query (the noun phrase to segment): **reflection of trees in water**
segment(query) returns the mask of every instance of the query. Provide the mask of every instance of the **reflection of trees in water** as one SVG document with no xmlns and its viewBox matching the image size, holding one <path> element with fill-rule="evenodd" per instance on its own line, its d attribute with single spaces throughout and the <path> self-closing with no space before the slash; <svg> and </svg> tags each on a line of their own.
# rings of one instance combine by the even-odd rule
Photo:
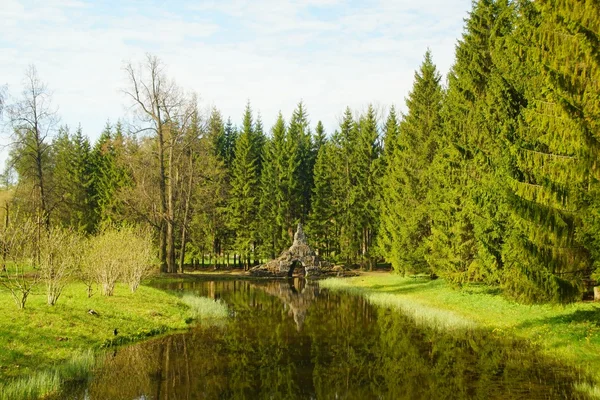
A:
<svg viewBox="0 0 600 400">
<path fill-rule="evenodd" d="M 306 398 L 383 399 L 476 398 L 502 399 L 511 398 L 573 398 L 572 385 L 577 373 L 544 358 L 522 342 L 494 337 L 490 333 L 478 332 L 445 334 L 416 326 L 408 317 L 371 306 L 362 298 L 307 291 L 300 285 L 290 286 L 286 281 L 264 283 L 236 282 L 221 282 L 211 289 L 207 284 L 192 289 L 204 294 L 211 290 L 221 295 L 236 310 L 236 317 L 226 328 L 199 328 L 188 333 L 175 335 L 119 350 L 108 361 L 89 386 L 90 399 L 134 399 L 143 394 L 152 399 L 276 398 L 295 399 Z M 307 310 L 301 332 L 281 303 L 287 304 L 287 309 Z"/>
</svg>

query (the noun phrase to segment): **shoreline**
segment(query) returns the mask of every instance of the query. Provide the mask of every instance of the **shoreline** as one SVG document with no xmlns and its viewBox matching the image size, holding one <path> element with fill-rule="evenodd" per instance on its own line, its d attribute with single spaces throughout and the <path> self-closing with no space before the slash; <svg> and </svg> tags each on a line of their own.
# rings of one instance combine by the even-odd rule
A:
<svg viewBox="0 0 600 400">
<path fill-rule="evenodd" d="M 342 291 L 363 296 L 373 303 L 409 314 L 415 321 L 445 330 L 477 328 L 485 329 L 498 336 L 512 336 L 526 340 L 538 348 L 544 355 L 558 359 L 568 364 L 582 369 L 596 382 L 596 388 L 589 388 L 596 396 L 600 393 L 600 321 L 600 304 L 592 302 L 581 302 L 565 305 L 542 304 L 534 305 L 520 304 L 503 297 L 498 288 L 482 285 L 466 285 L 459 289 L 455 289 L 441 279 L 431 280 L 424 278 L 407 278 L 389 273 L 373 272 L 350 278 L 331 278 L 320 282 L 321 287 L 334 291 Z"/>
<path fill-rule="evenodd" d="M 88 299 L 85 286 L 77 282 L 69 283 L 55 306 L 46 305 L 46 296 L 40 291 L 30 296 L 25 309 L 18 311 L 9 293 L 0 291 L 0 399 L 25 397 L 32 398 L 42 397 L 55 393 L 66 382 L 87 379 L 92 372 L 97 355 L 110 348 L 137 343 L 158 336 L 188 329 L 194 321 L 202 320 L 202 312 L 194 309 L 175 293 L 148 286 L 153 282 L 162 282 L 163 278 L 159 277 L 140 286 L 133 294 L 125 284 L 118 284 L 113 296 L 107 297 L 96 294 Z"/>
</svg>

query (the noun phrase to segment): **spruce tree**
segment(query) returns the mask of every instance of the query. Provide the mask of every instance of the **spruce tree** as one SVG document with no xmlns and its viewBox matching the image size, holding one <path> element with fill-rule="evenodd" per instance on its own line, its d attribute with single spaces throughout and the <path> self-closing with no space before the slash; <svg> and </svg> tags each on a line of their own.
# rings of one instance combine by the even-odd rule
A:
<svg viewBox="0 0 600 400">
<path fill-rule="evenodd" d="M 335 206 L 334 190 L 336 177 L 333 156 L 334 152 L 333 143 L 325 142 L 320 148 L 317 157 L 314 170 L 314 185 L 312 197 L 312 208 L 309 217 L 308 231 L 310 234 L 311 242 L 322 258 L 331 256 L 336 241 L 335 228 L 337 213 Z"/>
<path fill-rule="evenodd" d="M 503 37 L 510 32 L 510 23 L 511 10 L 495 1 L 482 0 L 475 3 L 467 21 L 465 31 L 456 49 L 456 61 L 449 75 L 449 84 L 444 109 L 444 134 L 438 146 L 440 150 L 432 165 L 433 189 L 430 193 L 429 203 L 436 206 L 432 208 L 432 231 L 428 261 L 435 272 L 454 282 L 463 282 L 476 280 L 497 283 L 503 267 L 502 250 L 506 221 L 504 184 L 502 179 L 503 159 L 500 154 L 504 146 L 501 138 L 514 129 L 513 122 L 519 108 L 514 91 L 506 82 L 501 69 L 495 63 L 501 60 Z"/>
<path fill-rule="evenodd" d="M 302 222 L 306 221 L 310 207 L 310 200 L 313 183 L 313 176 L 314 160 L 312 140 L 307 113 L 305 109 L 304 105 L 301 101 L 294 111 L 289 125 L 287 139 L 289 142 L 288 147 L 291 152 L 289 156 L 293 158 L 290 165 L 290 172 L 294 175 L 289 177 L 290 190 L 290 194 L 298 199 L 293 201 L 298 208 L 294 213 L 293 218 L 295 222 Z M 291 226 L 288 228 L 293 231 L 295 228 Z"/>
<path fill-rule="evenodd" d="M 246 268 L 249 268 L 256 247 L 258 222 L 257 218 L 259 206 L 259 188 L 260 176 L 258 172 L 258 167 L 261 156 L 258 152 L 258 147 L 254 133 L 250 108 L 248 103 L 244 117 L 243 130 L 236 141 L 235 156 L 232 166 L 231 186 L 229 206 L 230 227 L 236 234 L 236 248 L 239 253 Z"/>
<path fill-rule="evenodd" d="M 400 125 L 400 140 L 387 167 L 392 170 L 385 175 L 388 181 L 385 185 L 389 187 L 392 197 L 388 200 L 392 202 L 387 214 L 382 216 L 390 241 L 389 253 L 385 257 L 398 272 L 405 273 L 425 272 L 429 270 L 426 258 L 428 254 L 428 246 L 427 241 L 431 233 L 431 220 L 427 200 L 431 186 L 430 167 L 436 152 L 438 139 L 441 134 L 441 110 L 443 94 L 440 84 L 440 77 L 428 51 L 420 68 L 415 74 L 415 82 L 412 90 L 406 100 L 408 111 Z"/>
<path fill-rule="evenodd" d="M 96 222 L 94 217 L 93 202 L 94 193 L 93 191 L 92 176 L 91 151 L 88 139 L 83 135 L 81 126 L 79 126 L 75 134 L 70 134 L 68 127 L 62 127 L 52 144 L 54 156 L 54 192 L 57 197 L 54 218 L 61 225 L 71 227 L 76 230 L 89 233 L 95 229 Z"/>
<path fill-rule="evenodd" d="M 597 231 L 588 218 L 597 181 L 594 172 L 598 151 L 598 101 L 594 97 L 598 92 L 598 44 L 599 20 L 596 3 L 589 1 L 570 3 L 546 0 L 533 2 L 524 1 L 519 4 L 519 22 L 510 43 L 511 65 L 520 64 L 519 70 L 509 76 L 513 84 L 522 88 L 527 106 L 523 108 L 517 131 L 507 138 L 511 156 L 507 163 L 506 178 L 511 219 L 502 256 L 508 266 L 503 277 L 503 286 L 518 299 L 533 301 L 569 301 L 579 298 L 583 280 L 589 277 L 594 264 L 589 252 L 594 248 L 589 240 Z"/>
<path fill-rule="evenodd" d="M 380 144 L 379 136 L 374 107 L 370 105 L 366 114 L 360 120 L 358 126 L 360 131 L 357 140 L 355 155 L 352 164 L 355 177 L 353 186 L 350 187 L 353 205 L 356 210 L 357 226 L 360 236 L 358 240 L 360 244 L 361 263 L 371 269 L 375 262 L 372 248 L 377 234 L 378 220 L 380 181 L 382 172 L 380 158 L 382 151 Z"/>
<path fill-rule="evenodd" d="M 227 122 L 224 128 L 223 150 L 223 154 L 225 165 L 229 171 L 235 157 L 235 147 L 237 139 L 238 133 L 230 118 L 228 118 Z"/>
<path fill-rule="evenodd" d="M 284 248 L 289 247 L 289 239 L 287 235 L 287 228 L 283 206 L 286 204 L 284 197 L 282 177 L 286 167 L 285 140 L 286 129 L 283 117 L 280 112 L 277 121 L 271 130 L 272 134 L 270 140 L 265 144 L 263 171 L 261 176 L 260 229 L 262 245 L 263 249 L 262 254 L 272 259 L 281 252 Z"/>
<path fill-rule="evenodd" d="M 93 196 L 92 200 L 95 217 L 94 218 L 98 227 L 107 226 L 120 220 L 124 219 L 124 212 L 121 201 L 118 194 L 121 189 L 131 184 L 131 180 L 122 164 L 125 150 L 125 139 L 122 130 L 122 125 L 118 122 L 114 128 L 107 122 L 104 130 L 96 142 L 91 152 L 92 178 L 92 186 Z"/>
</svg>

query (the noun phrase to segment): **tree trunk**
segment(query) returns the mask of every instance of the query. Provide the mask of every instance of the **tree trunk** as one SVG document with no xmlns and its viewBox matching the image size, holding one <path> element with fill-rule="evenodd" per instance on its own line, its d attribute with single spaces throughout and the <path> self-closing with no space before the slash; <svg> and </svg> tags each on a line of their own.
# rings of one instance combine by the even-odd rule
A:
<svg viewBox="0 0 600 400">
<path fill-rule="evenodd" d="M 176 273 L 176 266 L 175 262 L 176 258 L 175 251 L 175 220 L 174 222 L 175 217 L 174 182 L 174 151 L 173 132 L 170 132 L 169 136 L 171 139 L 168 156 L 168 176 L 166 177 L 167 201 L 167 216 L 166 220 L 167 226 L 167 267 L 169 273 Z"/>
<path fill-rule="evenodd" d="M 187 191 L 185 201 L 185 208 L 183 220 L 182 225 L 181 244 L 180 263 L 180 270 L 182 274 L 183 272 L 185 258 L 187 237 L 187 223 L 189 216 L 189 211 L 191 198 L 191 194 L 193 183 L 193 154 L 194 153 L 190 152 L 189 157 L 189 169 L 188 174 L 189 174 Z"/>
</svg>

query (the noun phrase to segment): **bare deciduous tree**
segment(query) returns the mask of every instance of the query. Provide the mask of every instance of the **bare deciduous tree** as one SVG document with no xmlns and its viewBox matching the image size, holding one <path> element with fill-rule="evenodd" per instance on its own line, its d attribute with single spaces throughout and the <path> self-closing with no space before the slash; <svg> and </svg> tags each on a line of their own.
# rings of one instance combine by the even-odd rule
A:
<svg viewBox="0 0 600 400">
<path fill-rule="evenodd" d="M 159 175 L 159 206 L 162 219 L 159 229 L 159 256 L 163 270 L 170 272 L 176 272 L 175 252 L 175 211 L 177 207 L 176 187 L 177 183 L 176 170 L 176 165 L 181 153 L 180 149 L 183 135 L 191 121 L 196 109 L 196 96 L 188 96 L 172 81 L 167 78 L 164 72 L 164 66 L 156 56 L 147 55 L 146 62 L 141 66 L 136 68 L 130 63 L 125 68 L 130 87 L 124 90 L 125 95 L 130 98 L 140 120 L 147 125 L 137 130 L 138 132 L 151 131 L 157 143 L 157 152 Z"/>
<path fill-rule="evenodd" d="M 12 129 L 11 160 L 19 176 L 19 185 L 31 186 L 35 217 L 38 223 L 37 236 L 36 234 L 38 244 L 43 226 L 49 229 L 50 221 L 50 209 L 48 179 L 48 161 L 51 148 L 49 140 L 58 122 L 56 112 L 51 103 L 51 95 L 45 83 L 39 78 L 36 68 L 32 65 L 25 71 L 24 86 L 21 99 L 13 104 L 7 105 L 6 110 L 9 122 Z M 39 262 L 39 250 L 36 257 Z"/>
</svg>

